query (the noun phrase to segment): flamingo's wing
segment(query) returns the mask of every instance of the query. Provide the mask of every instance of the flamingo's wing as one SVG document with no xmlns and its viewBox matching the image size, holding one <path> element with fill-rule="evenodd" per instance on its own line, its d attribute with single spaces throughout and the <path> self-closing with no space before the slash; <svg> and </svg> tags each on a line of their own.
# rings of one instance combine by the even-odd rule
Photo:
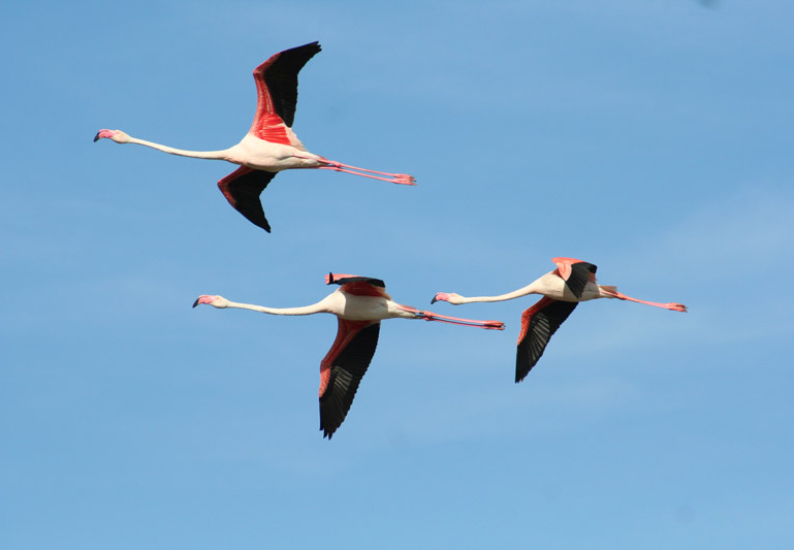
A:
<svg viewBox="0 0 794 550">
<path fill-rule="evenodd" d="M 287 144 L 292 144 L 286 129 L 293 126 L 297 98 L 298 74 L 305 64 L 322 49 L 317 41 L 275 54 L 255 69 L 253 73 L 257 89 L 257 109 L 250 132 L 261 139 L 272 142 Z"/>
<path fill-rule="evenodd" d="M 231 205 L 251 222 L 269 232 L 271 231 L 270 225 L 266 219 L 259 196 L 277 173 L 251 169 L 244 166 L 239 168 L 219 181 L 218 185 L 221 191 Z"/>
<path fill-rule="evenodd" d="M 576 298 L 581 298 L 584 289 L 588 281 L 595 282 L 595 275 L 597 268 L 594 264 L 570 258 L 554 258 L 553 262 L 557 265 L 559 274 L 565 280 L 566 285 Z"/>
<path fill-rule="evenodd" d="M 326 277 L 326 284 L 337 284 L 341 285 L 340 290 L 349 294 L 360 296 L 390 297 L 385 291 L 385 284 L 382 280 L 373 278 L 345 274 L 329 273 Z"/>
<path fill-rule="evenodd" d="M 336 339 L 330 350 L 321 363 L 321 380 L 319 396 L 320 412 L 320 428 L 324 433 L 324 437 L 331 438 L 336 430 L 343 422 L 351 406 L 360 383 L 374 355 L 379 337 L 380 322 L 358 321 L 348 321 L 338 318 L 339 325 Z"/>
<path fill-rule="evenodd" d="M 559 301 L 544 297 L 531 307 L 523 312 L 521 331 L 518 339 L 515 383 L 522 381 L 536 364 L 542 355 L 551 337 L 577 306 L 577 302 L 571 302 Z"/>
<path fill-rule="evenodd" d="M 354 275 L 335 273 L 329 273 L 326 277 L 326 285 L 334 284 L 343 285 L 351 283 L 363 282 L 377 287 L 385 289 L 385 284 L 383 280 L 373 278 Z"/>
</svg>

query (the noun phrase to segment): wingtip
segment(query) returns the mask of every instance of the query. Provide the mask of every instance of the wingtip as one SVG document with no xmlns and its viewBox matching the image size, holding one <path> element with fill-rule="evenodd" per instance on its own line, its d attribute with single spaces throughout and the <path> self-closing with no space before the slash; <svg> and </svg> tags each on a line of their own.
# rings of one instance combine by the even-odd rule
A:
<svg viewBox="0 0 794 550">
<path fill-rule="evenodd" d="M 331 440 L 334 434 L 335 430 L 330 430 L 325 426 L 321 423 L 319 430 L 323 432 L 323 438 L 326 439 Z"/>
</svg>

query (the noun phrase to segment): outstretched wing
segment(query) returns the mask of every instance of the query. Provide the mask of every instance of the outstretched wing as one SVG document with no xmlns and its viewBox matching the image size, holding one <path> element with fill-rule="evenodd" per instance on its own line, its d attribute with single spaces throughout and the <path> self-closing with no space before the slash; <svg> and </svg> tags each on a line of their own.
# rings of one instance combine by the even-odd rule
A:
<svg viewBox="0 0 794 550">
<path fill-rule="evenodd" d="M 221 191 L 231 205 L 251 222 L 269 232 L 271 231 L 270 225 L 266 219 L 259 196 L 277 173 L 253 169 L 243 166 L 219 181 L 218 185 Z"/>
<path fill-rule="evenodd" d="M 354 295 L 361 296 L 380 296 L 390 298 L 385 291 L 385 283 L 379 279 L 346 274 L 330 273 L 326 277 L 326 284 L 336 284 L 341 285 L 341 291 Z"/>
<path fill-rule="evenodd" d="M 256 68 L 253 73 L 257 89 L 257 109 L 250 132 L 257 137 L 267 141 L 285 144 L 291 144 L 286 128 L 292 128 L 297 100 L 298 74 L 305 64 L 322 49 L 318 42 L 308 44 L 277 53 Z"/>
<path fill-rule="evenodd" d="M 597 268 L 594 264 L 570 258 L 553 258 L 553 262 L 557 265 L 559 274 L 565 280 L 566 285 L 577 299 L 581 298 L 584 289 L 588 282 L 595 282 L 595 275 Z"/>
<path fill-rule="evenodd" d="M 348 321 L 338 318 L 339 323 L 337 337 L 329 352 L 321 363 L 321 381 L 319 394 L 320 414 L 320 429 L 324 432 L 324 436 L 330 439 L 343 422 L 351 406 L 360 383 L 375 353 L 379 336 L 380 322 L 358 321 Z"/>
<path fill-rule="evenodd" d="M 534 305 L 522 313 L 522 325 L 517 347 L 516 372 L 515 383 L 522 381 L 536 364 L 542 355 L 551 337 L 577 306 L 577 302 L 571 302 L 559 301 L 544 297 Z"/>
</svg>

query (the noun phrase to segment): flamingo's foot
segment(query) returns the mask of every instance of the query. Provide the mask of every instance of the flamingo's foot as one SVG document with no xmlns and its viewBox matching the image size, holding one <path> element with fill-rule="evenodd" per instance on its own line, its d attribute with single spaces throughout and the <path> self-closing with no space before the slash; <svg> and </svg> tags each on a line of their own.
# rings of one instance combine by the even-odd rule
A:
<svg viewBox="0 0 794 550">
<path fill-rule="evenodd" d="M 414 186 L 417 185 L 416 180 L 413 176 L 405 174 L 396 174 L 394 178 L 393 182 L 397 184 L 408 185 Z"/>
</svg>

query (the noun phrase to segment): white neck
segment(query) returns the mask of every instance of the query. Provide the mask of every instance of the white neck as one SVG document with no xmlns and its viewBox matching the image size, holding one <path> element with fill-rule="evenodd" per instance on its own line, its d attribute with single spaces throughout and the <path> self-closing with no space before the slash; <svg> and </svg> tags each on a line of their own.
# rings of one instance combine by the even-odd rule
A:
<svg viewBox="0 0 794 550">
<path fill-rule="evenodd" d="M 227 154 L 228 150 L 212 151 L 192 151 L 179 149 L 136 138 L 130 136 L 127 143 L 137 144 L 148 147 L 170 154 L 194 158 L 217 160 L 227 160 L 228 156 Z"/>
<path fill-rule="evenodd" d="M 229 301 L 225 307 L 230 308 L 244 309 L 274 315 L 297 316 L 306 315 L 310 315 L 318 313 L 331 313 L 325 299 L 320 302 L 307 306 L 291 308 L 273 308 L 250 304 L 233 302 Z"/>
<path fill-rule="evenodd" d="M 460 304 L 480 302 L 496 302 L 510 300 L 530 294 L 537 293 L 534 288 L 535 282 L 522 288 L 505 294 L 493 296 L 465 297 L 460 295 Z"/>
</svg>

